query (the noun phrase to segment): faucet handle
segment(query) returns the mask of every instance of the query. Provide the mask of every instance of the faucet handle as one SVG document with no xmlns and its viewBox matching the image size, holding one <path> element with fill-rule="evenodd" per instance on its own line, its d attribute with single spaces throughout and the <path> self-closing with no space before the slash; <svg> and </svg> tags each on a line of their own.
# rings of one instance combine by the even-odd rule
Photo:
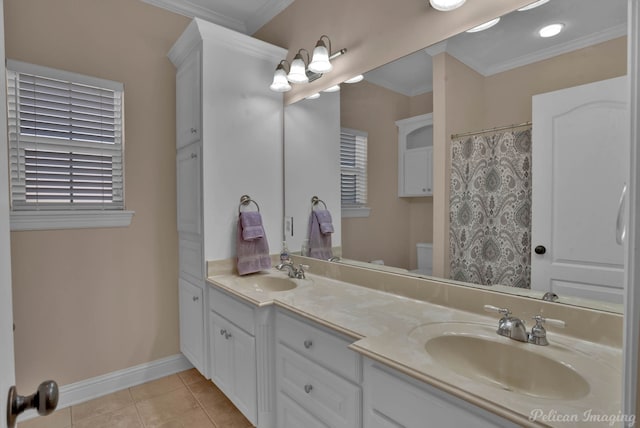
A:
<svg viewBox="0 0 640 428">
<path fill-rule="evenodd" d="M 554 326 L 554 327 L 565 328 L 566 324 L 565 321 L 549 318 L 545 318 L 540 315 L 535 315 L 532 319 L 536 321 L 536 325 L 540 325 L 544 323 Z"/>
<path fill-rule="evenodd" d="M 484 305 L 484 310 L 488 312 L 493 312 L 501 314 L 506 317 L 508 317 L 512 312 L 507 308 L 501 308 L 496 306 L 490 305 L 486 304 L 488 305 Z"/>
</svg>

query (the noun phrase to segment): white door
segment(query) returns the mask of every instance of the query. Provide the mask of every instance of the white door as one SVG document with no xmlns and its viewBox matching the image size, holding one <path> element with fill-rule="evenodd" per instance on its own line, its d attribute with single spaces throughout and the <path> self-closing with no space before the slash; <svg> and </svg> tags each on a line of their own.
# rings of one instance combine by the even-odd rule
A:
<svg viewBox="0 0 640 428">
<path fill-rule="evenodd" d="M 625 76 L 539 95 L 533 96 L 532 165 L 532 289 L 552 291 L 561 296 L 573 296 L 622 303 L 624 292 L 624 248 L 616 242 L 616 222 L 621 194 L 628 173 L 629 139 L 629 117 L 627 80 Z"/>
<path fill-rule="evenodd" d="M 7 397 L 10 386 L 15 385 L 13 335 L 12 295 L 11 282 L 10 244 L 9 223 L 9 207 L 7 159 L 6 120 L 0 120 L 0 410 L 0 428 L 6 427 L 7 415 Z M 4 32 L 3 0 L 0 0 L 0 56 L 3 60 L 0 63 L 0 118 L 6 117 L 6 93 L 4 61 Z"/>
</svg>

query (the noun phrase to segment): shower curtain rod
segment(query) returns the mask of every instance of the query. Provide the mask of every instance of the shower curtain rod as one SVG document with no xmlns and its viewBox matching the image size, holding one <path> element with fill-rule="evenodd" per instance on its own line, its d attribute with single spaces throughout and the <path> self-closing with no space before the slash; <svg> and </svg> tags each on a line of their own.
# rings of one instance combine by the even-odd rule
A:
<svg viewBox="0 0 640 428">
<path fill-rule="evenodd" d="M 516 128 L 530 125 L 533 123 L 530 121 L 519 124 L 515 124 L 504 126 L 486 129 L 479 131 L 475 131 L 456 134 L 452 134 L 451 137 L 452 140 L 458 138 L 466 136 L 474 135 L 503 130 Z"/>
</svg>

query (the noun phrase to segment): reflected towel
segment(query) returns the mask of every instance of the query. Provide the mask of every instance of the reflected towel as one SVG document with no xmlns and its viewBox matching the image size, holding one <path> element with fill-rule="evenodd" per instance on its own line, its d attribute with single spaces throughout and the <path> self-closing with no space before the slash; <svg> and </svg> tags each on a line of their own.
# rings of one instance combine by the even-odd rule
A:
<svg viewBox="0 0 640 428">
<path fill-rule="evenodd" d="M 314 258 L 326 260 L 332 257 L 331 242 L 331 233 L 333 231 L 333 227 L 331 223 L 327 223 L 331 226 L 331 232 L 324 233 L 321 230 L 321 221 L 317 214 L 323 211 L 328 214 L 328 211 L 324 210 L 312 210 L 309 220 L 309 256 Z M 328 215 L 329 220 L 331 219 L 330 214 Z M 324 220 L 328 217 L 324 216 Z"/>
<path fill-rule="evenodd" d="M 248 211 L 246 212 L 241 212 L 240 217 L 242 228 L 242 238 L 245 240 L 253 240 L 259 238 L 263 238 L 265 235 L 262 222 L 261 215 L 259 211 Z"/>
<path fill-rule="evenodd" d="M 269 249 L 266 237 L 263 237 L 250 240 L 243 240 L 242 221 L 239 217 L 237 224 L 237 244 L 236 248 L 237 258 L 237 268 L 239 275 L 244 275 L 269 269 L 271 268 L 271 259 L 269 255 Z"/>
<path fill-rule="evenodd" d="M 333 233 L 334 231 L 331 215 L 328 210 L 324 210 L 318 209 L 320 210 L 314 210 L 315 215 L 320 226 L 320 232 L 324 234 Z"/>
</svg>

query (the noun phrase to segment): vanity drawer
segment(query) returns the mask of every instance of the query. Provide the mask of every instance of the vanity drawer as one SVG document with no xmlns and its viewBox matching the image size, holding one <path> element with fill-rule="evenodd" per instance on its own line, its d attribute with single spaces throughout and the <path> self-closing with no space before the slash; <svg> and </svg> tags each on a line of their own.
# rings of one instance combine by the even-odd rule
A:
<svg viewBox="0 0 640 428">
<path fill-rule="evenodd" d="M 210 286 L 208 302 L 210 310 L 215 312 L 233 323 L 251 335 L 255 337 L 255 328 L 254 311 L 252 307 L 239 301 L 218 289 L 214 286 Z"/>
<path fill-rule="evenodd" d="M 360 383 L 362 376 L 361 360 L 359 355 L 347 348 L 353 342 L 343 338 L 308 323 L 292 317 L 281 312 L 276 312 L 276 337 L 278 342 L 286 345 L 304 356 L 318 363 L 355 383 Z"/>
<path fill-rule="evenodd" d="M 359 386 L 355 385 L 315 363 L 305 358 L 293 350 L 282 344 L 277 344 L 276 354 L 278 387 L 280 396 L 284 394 L 296 402 L 304 409 L 333 428 L 357 428 L 361 426 L 361 390 Z"/>
<path fill-rule="evenodd" d="M 304 409 L 301 407 L 284 393 L 278 393 L 278 414 L 277 418 L 278 422 L 278 427 L 283 428 L 330 428 L 330 427 L 317 419 Z"/>
</svg>

